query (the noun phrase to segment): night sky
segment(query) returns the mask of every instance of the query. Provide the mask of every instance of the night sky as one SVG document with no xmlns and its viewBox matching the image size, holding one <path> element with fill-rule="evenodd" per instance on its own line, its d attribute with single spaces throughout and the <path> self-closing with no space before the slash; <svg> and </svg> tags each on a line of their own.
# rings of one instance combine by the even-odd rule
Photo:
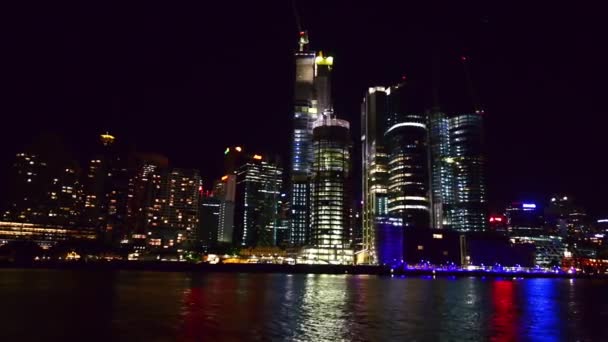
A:
<svg viewBox="0 0 608 342">
<path fill-rule="evenodd" d="M 164 153 L 174 167 L 199 168 L 207 185 L 222 173 L 222 150 L 229 145 L 241 145 L 250 151 L 279 154 L 287 163 L 292 111 L 293 54 L 297 41 L 297 26 L 291 1 L 220 1 L 193 6 L 143 3 L 116 5 L 85 3 L 67 6 L 57 4 L 4 9 L 2 81 L 5 89 L 1 103 L 4 133 L 0 136 L 0 174 L 5 175 L 16 153 L 45 131 L 62 135 L 75 157 L 84 162 L 96 144 L 98 134 L 107 130 L 124 143 L 135 144 L 139 150 Z M 485 109 L 488 170 L 488 190 L 492 208 L 517 199 L 540 200 L 554 192 L 566 192 L 593 214 L 608 214 L 605 153 L 607 145 L 605 133 L 608 25 L 601 8 L 545 7 L 477 7 L 460 2 L 450 7 L 423 7 L 395 1 L 361 1 L 296 1 L 302 27 L 308 30 L 312 48 L 335 56 L 334 97 L 336 114 L 353 124 L 353 141 L 358 142 L 360 103 L 367 86 L 392 84 L 405 75 L 421 84 L 430 84 L 432 55 L 440 56 L 440 103 L 445 104 L 470 101 L 459 58 L 468 56 L 474 86 Z"/>
</svg>

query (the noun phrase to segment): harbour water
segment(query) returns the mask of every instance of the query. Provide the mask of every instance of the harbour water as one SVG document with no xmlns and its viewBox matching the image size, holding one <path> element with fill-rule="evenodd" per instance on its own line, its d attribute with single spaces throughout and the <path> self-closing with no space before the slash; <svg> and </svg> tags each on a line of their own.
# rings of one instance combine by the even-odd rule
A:
<svg viewBox="0 0 608 342">
<path fill-rule="evenodd" d="M 483 340 L 510 341 L 514 340 L 551 341 L 567 340 L 594 341 L 608 341 L 608 280 L 572 279 L 535 279 L 424 277 L 397 277 L 366 275 L 328 275 L 241 273 L 212 273 L 62 270 L 2 269 L 0 273 L 0 335 L 3 341 L 247 341 L 405 341 L 474 341 Z"/>
</svg>

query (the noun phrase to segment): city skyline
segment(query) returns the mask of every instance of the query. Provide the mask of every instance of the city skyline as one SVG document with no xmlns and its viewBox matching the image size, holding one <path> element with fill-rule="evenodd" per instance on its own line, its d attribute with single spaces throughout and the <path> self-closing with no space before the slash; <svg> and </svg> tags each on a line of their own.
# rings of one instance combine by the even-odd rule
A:
<svg viewBox="0 0 608 342">
<path fill-rule="evenodd" d="M 603 160 L 606 115 L 604 79 L 608 78 L 605 11 L 580 5 L 465 3 L 440 4 L 402 1 L 292 0 L 280 2 L 143 3 L 9 4 L 3 47 L 8 57 L 2 75 L 8 90 L 1 102 L 5 128 L 0 137 L 0 300 L 5 308 L 0 313 L 7 340 L 299 340 L 303 341 L 498 340 L 608 340 L 608 292 L 608 211 Z"/>
<path fill-rule="evenodd" d="M 288 161 L 289 151 L 266 138 L 278 125 L 290 125 L 291 101 L 290 86 L 293 75 L 291 60 L 297 31 L 291 8 L 271 6 L 271 13 L 281 13 L 281 18 L 269 23 L 259 18 L 236 23 L 245 16 L 246 6 L 234 11 L 237 19 L 229 21 L 230 29 L 225 39 L 253 36 L 232 49 L 246 51 L 269 51 L 260 57 L 269 63 L 262 71 L 246 69 L 247 62 L 217 48 L 232 45 L 204 33 L 215 21 L 184 34 L 190 26 L 197 28 L 195 18 L 186 16 L 185 25 L 167 29 L 165 37 L 147 21 L 161 10 L 151 8 L 138 30 L 119 20 L 119 29 L 125 29 L 126 37 L 118 40 L 125 52 L 105 61 L 91 53 L 112 46 L 99 30 L 85 24 L 84 32 L 96 33 L 89 40 L 72 31 L 68 25 L 46 33 L 24 32 L 25 37 L 33 38 L 33 47 L 23 47 L 22 53 L 31 53 L 28 65 L 25 61 L 15 63 L 16 71 L 31 68 L 22 81 L 15 83 L 18 91 L 31 90 L 30 94 L 40 100 L 33 103 L 17 97 L 8 101 L 9 108 L 14 114 L 17 128 L 2 138 L 2 174 L 6 175 L 15 154 L 45 127 L 64 136 L 83 166 L 89 150 L 96 142 L 97 134 L 109 131 L 123 141 L 140 145 L 142 150 L 168 155 L 173 166 L 200 169 L 205 182 L 219 176 L 223 147 L 239 144 L 265 153 L 280 154 L 284 162 Z M 463 25 L 455 29 L 458 34 L 473 33 L 460 44 L 452 43 L 437 46 L 444 60 L 470 55 L 474 84 L 487 111 L 488 159 L 488 194 L 492 209 L 516 199 L 539 201 L 544 194 L 569 193 L 594 214 L 604 214 L 606 210 L 597 195 L 603 192 L 599 170 L 580 167 L 600 149 L 601 110 L 591 87 L 598 85 L 588 71 L 596 64 L 580 65 L 581 53 L 599 59 L 601 55 L 583 41 L 576 44 L 570 36 L 562 37 L 573 46 L 562 51 L 557 37 L 568 28 L 550 20 L 545 29 L 534 25 L 534 8 L 527 13 L 476 10 L 459 20 Z M 327 17 L 344 9 L 347 20 L 356 21 L 367 8 L 361 4 L 347 9 L 331 3 L 322 14 L 313 12 L 314 4 L 298 3 L 303 25 L 309 30 L 312 49 L 326 51 L 336 57 L 335 86 L 335 112 L 356 126 L 360 99 L 368 86 L 393 83 L 404 74 L 414 79 L 421 74 L 428 78 L 430 57 L 419 49 L 413 53 L 408 47 L 428 47 L 424 41 L 434 34 L 442 34 L 456 22 L 443 12 L 435 15 L 446 20 L 435 33 L 422 30 L 415 37 L 405 28 L 393 24 L 394 33 L 371 43 L 375 53 L 353 54 L 362 39 L 371 39 L 373 32 L 361 34 L 381 18 L 371 17 L 359 27 L 351 27 L 352 37 L 345 28 L 332 28 L 324 22 Z M 258 93 L 244 94 L 243 104 L 226 110 L 226 99 L 235 95 L 220 95 L 218 103 L 213 103 L 216 88 L 234 92 L 240 88 L 240 77 L 248 82 L 254 79 L 265 84 L 275 83 L 277 103 L 265 110 L 255 109 L 252 115 L 240 114 L 242 108 L 248 108 Z M 520 43 L 505 41 L 505 33 L 509 32 L 508 15 L 516 14 L 521 27 L 513 29 Z M 211 80 L 219 82 L 200 85 L 209 67 L 216 64 L 229 66 L 221 80 L 219 71 L 211 71 Z M 215 127 L 230 128 L 239 139 L 215 137 Z M 57 47 L 45 60 L 33 55 L 41 46 Z M 542 53 L 531 44 L 544 33 L 550 33 L 541 43 L 546 49 Z M 573 123 L 565 113 L 580 111 L 586 119 Z M 135 47 L 124 46 L 136 33 L 145 38 Z M 243 134 L 254 121 L 254 117 L 262 134 Z M 583 69 L 576 76 L 567 70 L 568 60 Z M 137 66 L 138 56 L 150 51 L 157 52 L 142 60 L 145 66 Z M 592 23 L 577 32 L 593 37 Z M 289 142 L 289 132 L 279 132 L 276 140 Z M 51 65 L 58 65 L 60 71 L 35 72 Z M 236 119 L 224 122 L 225 115 L 213 115 L 224 110 Z M 111 77 L 95 70 L 95 64 L 110 72 Z M 532 28 L 533 38 L 525 38 L 520 34 Z M 40 80 L 36 86 L 25 81 L 38 76 Z M 582 22 L 579 13 L 571 13 L 577 24 Z M 175 17 L 168 22 L 176 22 L 182 10 L 175 10 Z M 390 13 L 390 6 L 380 12 L 392 19 Z M 23 128 L 25 121 L 19 117 L 28 117 L 29 129 Z M 158 74 L 153 77 L 148 72 L 152 66 Z M 408 44 L 399 43 L 398 37 L 408 40 Z M 185 65 L 175 66 L 177 60 L 183 60 Z M 162 112 L 179 114 L 162 117 Z M 92 14 L 94 24 L 101 19 Z M 360 130 L 353 126 L 351 136 Z M 416 57 L 403 58 L 406 52 Z M 118 28 L 109 34 L 118 36 Z M 262 72 L 269 78 L 261 81 Z M 200 106 L 206 100 L 210 107 Z M 456 70 L 460 61 L 453 61 Z M 583 49 L 575 53 L 575 46 Z M 210 59 L 194 60 L 202 56 Z"/>
</svg>

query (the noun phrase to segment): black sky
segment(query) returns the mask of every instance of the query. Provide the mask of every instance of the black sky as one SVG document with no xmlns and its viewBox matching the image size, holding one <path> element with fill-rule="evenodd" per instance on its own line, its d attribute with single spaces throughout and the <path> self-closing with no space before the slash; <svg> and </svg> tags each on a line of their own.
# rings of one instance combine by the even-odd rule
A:
<svg viewBox="0 0 608 342">
<path fill-rule="evenodd" d="M 200 168 L 206 182 L 221 174 L 222 151 L 226 146 L 238 144 L 263 153 L 276 153 L 288 158 L 293 74 L 292 53 L 297 41 L 297 29 L 290 1 L 223 1 L 193 5 L 140 3 L 114 5 L 89 3 L 6 8 L 2 41 L 4 97 L 1 103 L 4 131 L 0 138 L 0 164 L 5 175 L 15 153 L 46 130 L 61 133 L 78 159 L 85 160 L 96 143 L 96 134 L 106 130 L 141 150 L 165 153 L 173 166 Z M 489 191 L 492 207 L 517 199 L 539 199 L 554 192 L 567 192 L 594 214 L 608 213 L 605 156 L 607 53 L 605 38 L 608 27 L 601 8 L 544 6 L 524 6 L 482 7 L 460 1 L 447 7 L 397 1 L 325 1 L 296 1 L 302 24 L 309 31 L 312 48 L 332 53 L 336 60 L 334 78 L 335 108 L 338 116 L 352 121 L 357 142 L 360 101 L 367 86 L 391 84 L 405 74 L 421 80 L 431 78 L 430 60 L 434 50 L 441 56 L 441 98 L 447 103 L 467 96 L 458 58 L 464 54 L 470 58 L 474 84 L 486 112 Z"/>
</svg>

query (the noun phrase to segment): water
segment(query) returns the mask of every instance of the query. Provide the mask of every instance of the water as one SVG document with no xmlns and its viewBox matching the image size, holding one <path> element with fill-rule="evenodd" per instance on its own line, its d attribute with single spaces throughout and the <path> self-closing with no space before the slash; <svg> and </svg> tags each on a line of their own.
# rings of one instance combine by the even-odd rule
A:
<svg viewBox="0 0 608 342">
<path fill-rule="evenodd" d="M 46 270 L 5 270 L 0 270 L 0 341 L 93 341 L 173 341 L 285 341 L 385 341 L 389 340 L 426 341 L 528 340 L 533 341 L 573 340 L 608 341 L 608 280 L 550 279 L 405 278 L 347 275 L 238 274 L 231 273 L 201 274 L 146 272 L 117 272 Z"/>
</svg>

